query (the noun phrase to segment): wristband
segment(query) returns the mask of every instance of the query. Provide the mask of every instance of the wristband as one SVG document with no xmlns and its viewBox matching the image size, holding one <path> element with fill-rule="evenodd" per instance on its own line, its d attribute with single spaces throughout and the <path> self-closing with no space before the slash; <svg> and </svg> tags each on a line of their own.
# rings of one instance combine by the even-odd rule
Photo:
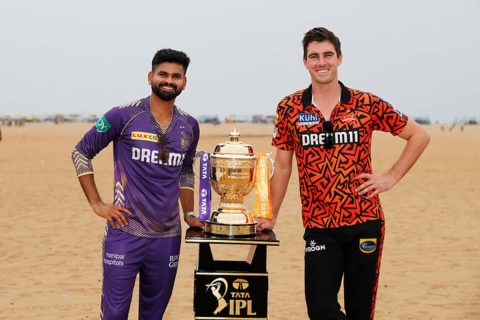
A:
<svg viewBox="0 0 480 320">
<path fill-rule="evenodd" d="M 184 218 L 186 218 L 190 216 L 197 217 L 198 217 L 198 214 L 197 213 L 193 211 L 188 211 L 190 212 L 184 212 Z"/>
</svg>

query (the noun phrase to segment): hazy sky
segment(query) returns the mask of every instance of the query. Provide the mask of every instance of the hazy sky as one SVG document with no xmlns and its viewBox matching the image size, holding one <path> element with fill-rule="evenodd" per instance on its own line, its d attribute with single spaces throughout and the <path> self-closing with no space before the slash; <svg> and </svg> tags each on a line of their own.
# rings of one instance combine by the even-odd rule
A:
<svg viewBox="0 0 480 320">
<path fill-rule="evenodd" d="M 305 32 L 313 27 L 324 26 L 334 31 L 342 42 L 343 63 L 340 69 L 340 78 L 347 86 L 375 93 L 406 114 L 413 116 L 430 116 L 432 120 L 449 121 L 470 116 L 480 119 L 480 91 L 479 87 L 480 65 L 480 0 L 331 1 L 285 0 L 200 1 L 102 0 L 98 1 L 32 0 L 2 1 L 0 8 L 0 115 L 5 113 L 46 115 L 56 113 L 103 113 L 112 107 L 151 94 L 146 77 L 157 49 L 168 47 L 185 51 L 191 58 L 187 88 L 177 100 L 178 105 L 193 115 L 229 115 L 274 114 L 278 101 L 288 94 L 309 85 L 309 76 L 303 65 L 301 40 Z"/>
</svg>

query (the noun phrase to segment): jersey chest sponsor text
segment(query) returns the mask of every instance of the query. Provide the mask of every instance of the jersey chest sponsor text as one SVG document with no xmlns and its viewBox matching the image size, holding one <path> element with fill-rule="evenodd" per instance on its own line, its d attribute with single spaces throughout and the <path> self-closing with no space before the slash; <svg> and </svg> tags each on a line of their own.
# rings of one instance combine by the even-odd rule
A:
<svg viewBox="0 0 480 320">
<path fill-rule="evenodd" d="M 170 152 L 168 156 L 168 161 L 164 163 L 160 160 L 159 155 L 159 150 L 153 150 L 146 148 L 140 148 L 132 147 L 132 160 L 138 161 L 146 163 L 150 163 L 166 165 L 171 166 L 182 166 L 185 156 L 185 154 Z"/>
<path fill-rule="evenodd" d="M 316 114 L 306 113 L 299 113 L 297 121 L 298 125 L 314 125 L 319 123 L 319 119 L 317 115 Z"/>
<path fill-rule="evenodd" d="M 145 132 L 137 131 L 133 131 L 131 134 L 131 139 L 134 140 L 150 141 L 151 142 L 158 143 L 158 135 L 154 133 Z"/>
<path fill-rule="evenodd" d="M 342 131 L 338 131 L 329 133 L 325 132 L 316 133 L 312 132 L 301 133 L 300 135 L 301 145 L 306 148 L 316 146 L 324 145 L 326 140 L 328 136 L 333 136 L 334 142 L 336 145 L 345 144 L 355 144 L 359 143 L 359 131 L 357 128 L 356 130 Z"/>
</svg>

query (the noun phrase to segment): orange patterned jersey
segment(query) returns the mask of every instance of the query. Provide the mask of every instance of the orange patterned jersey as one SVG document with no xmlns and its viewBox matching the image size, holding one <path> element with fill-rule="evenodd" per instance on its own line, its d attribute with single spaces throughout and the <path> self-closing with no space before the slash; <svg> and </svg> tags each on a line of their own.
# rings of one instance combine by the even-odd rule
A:
<svg viewBox="0 0 480 320">
<path fill-rule="evenodd" d="M 371 162 L 371 149 L 372 133 L 375 129 L 398 135 L 407 123 L 408 117 L 396 110 L 387 102 L 372 94 L 348 88 L 339 82 L 342 91 L 340 100 L 335 107 L 330 117 L 330 121 L 326 121 L 322 114 L 312 103 L 312 91 L 311 86 L 286 97 L 278 104 L 274 135 L 272 143 L 277 148 L 295 152 L 298 170 L 304 228 L 331 228 L 353 225 L 376 219 L 383 219 L 383 213 L 378 195 L 368 200 L 365 195 L 360 196 L 355 190 L 363 181 L 354 178 L 361 173 L 372 173 Z"/>
</svg>

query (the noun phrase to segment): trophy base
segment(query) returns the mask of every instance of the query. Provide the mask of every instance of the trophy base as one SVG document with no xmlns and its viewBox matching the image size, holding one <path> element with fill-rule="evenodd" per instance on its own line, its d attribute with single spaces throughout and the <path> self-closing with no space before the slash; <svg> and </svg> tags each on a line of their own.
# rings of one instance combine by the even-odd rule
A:
<svg viewBox="0 0 480 320">
<path fill-rule="evenodd" d="M 220 223 L 205 221 L 205 232 L 209 234 L 230 237 L 247 237 L 256 234 L 256 222 L 251 223 L 237 224 L 230 224 Z"/>
</svg>

